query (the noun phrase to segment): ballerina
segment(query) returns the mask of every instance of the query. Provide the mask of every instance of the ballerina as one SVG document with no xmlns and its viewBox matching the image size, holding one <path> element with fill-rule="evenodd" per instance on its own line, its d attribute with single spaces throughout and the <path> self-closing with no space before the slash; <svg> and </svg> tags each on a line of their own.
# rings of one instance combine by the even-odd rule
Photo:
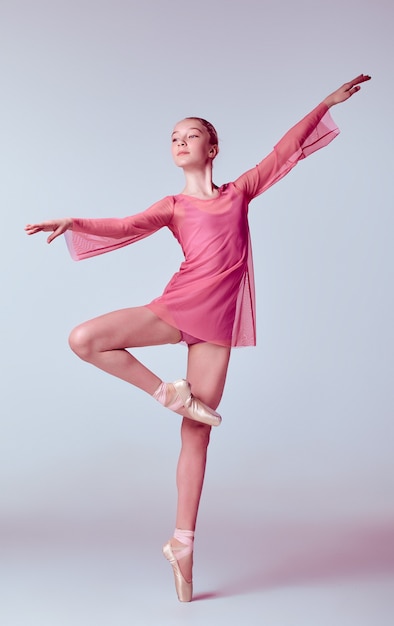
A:
<svg viewBox="0 0 394 626">
<path fill-rule="evenodd" d="M 249 202 L 283 177 L 302 159 L 328 144 L 339 132 L 329 113 L 330 108 L 349 99 L 370 76 L 361 74 L 335 91 L 285 134 L 268 156 L 233 182 L 218 186 L 213 181 L 213 162 L 219 151 L 216 129 L 203 118 L 188 117 L 175 124 L 171 139 L 173 161 L 184 171 L 185 185 L 180 194 L 165 197 L 143 212 L 128 217 L 99 219 L 65 218 L 26 225 L 26 233 L 50 232 L 48 244 L 64 233 L 72 257 L 77 260 L 112 251 L 148 236 L 163 227 L 168 227 L 182 247 L 185 259 L 160 296 L 148 304 L 111 312 L 81 324 L 72 331 L 69 339 L 70 347 L 80 358 L 150 394 L 164 406 L 183 416 L 181 428 L 181 449 L 177 469 L 178 500 L 174 535 L 163 547 L 164 555 L 172 565 L 178 597 L 181 602 L 191 601 L 194 533 L 204 477 L 211 427 L 220 425 L 221 417 L 216 411 L 222 396 L 232 347 L 255 345 L 255 304 L 253 268 L 248 223 Z M 180 343 L 188 344 L 187 376 L 172 383 L 165 382 L 140 362 L 129 350 L 137 347 Z"/>
</svg>

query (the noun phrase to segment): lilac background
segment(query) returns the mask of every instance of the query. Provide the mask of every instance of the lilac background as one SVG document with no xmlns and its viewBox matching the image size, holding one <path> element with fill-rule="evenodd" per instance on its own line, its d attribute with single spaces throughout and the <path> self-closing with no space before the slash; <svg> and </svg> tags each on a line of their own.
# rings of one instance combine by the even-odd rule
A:
<svg viewBox="0 0 394 626">
<path fill-rule="evenodd" d="M 0 125 L 1 202 L 3 223 L 2 268 L 2 341 L 0 477 L 1 511 L 0 620 L 8 626 L 228 624 L 299 626 L 392 625 L 394 610 L 393 400 L 392 191 L 392 41 L 393 5 L 387 0 L 281 1 L 186 1 L 0 0 L 0 63 L 2 90 Z M 184 607 L 176 602 L 170 571 L 159 550 L 173 530 L 175 499 L 174 474 L 179 446 L 179 421 L 141 393 L 77 360 L 67 346 L 68 331 L 79 322 L 115 308 L 145 303 L 160 292 L 182 258 L 170 234 L 164 231 L 129 249 L 81 263 L 72 263 L 61 240 L 47 248 L 43 237 L 25 238 L 24 223 L 65 215 L 119 216 L 140 211 L 161 197 L 181 190 L 181 174 L 171 163 L 168 140 L 174 122 L 188 114 L 206 117 L 217 126 L 222 143 L 214 177 L 220 185 L 258 162 L 287 129 L 340 84 L 364 71 L 374 77 L 352 101 L 332 110 L 342 133 L 331 146 L 310 158 L 251 206 L 258 307 L 258 348 L 234 350 L 222 410 L 225 422 L 213 435 L 198 530 L 195 575 L 196 602 Z M 141 350 L 142 359 L 168 380 L 184 375 L 186 351 L 182 346 Z"/>
</svg>

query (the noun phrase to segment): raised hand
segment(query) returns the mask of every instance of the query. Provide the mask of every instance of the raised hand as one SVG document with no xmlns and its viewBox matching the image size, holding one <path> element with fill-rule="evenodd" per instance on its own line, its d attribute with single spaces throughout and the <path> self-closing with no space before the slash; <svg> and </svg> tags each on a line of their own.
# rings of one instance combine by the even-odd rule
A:
<svg viewBox="0 0 394 626">
<path fill-rule="evenodd" d="M 361 89 L 360 84 L 371 79 L 371 77 L 367 75 L 361 74 L 353 79 L 353 80 L 346 83 L 327 97 L 324 101 L 328 107 L 338 104 L 347 100 Z"/>
<path fill-rule="evenodd" d="M 52 233 L 47 239 L 47 243 L 51 243 L 55 238 L 62 234 L 66 231 L 72 228 L 72 218 L 61 218 L 63 219 L 53 220 L 47 221 L 36 224 L 29 224 L 25 226 L 25 230 L 28 235 L 32 235 L 42 231 L 45 232 L 51 231 Z"/>
</svg>

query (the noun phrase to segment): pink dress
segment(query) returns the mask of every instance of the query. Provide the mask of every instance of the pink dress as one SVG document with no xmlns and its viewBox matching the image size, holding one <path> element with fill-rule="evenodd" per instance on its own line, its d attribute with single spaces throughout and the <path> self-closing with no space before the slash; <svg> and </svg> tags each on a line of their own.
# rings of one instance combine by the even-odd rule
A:
<svg viewBox="0 0 394 626">
<path fill-rule="evenodd" d="M 220 186 L 216 198 L 204 200 L 182 194 L 167 196 L 143 212 L 126 218 L 88 219 L 73 218 L 73 230 L 66 232 L 66 239 L 72 258 L 79 260 L 114 250 L 137 241 L 164 227 L 168 227 L 182 247 L 185 259 L 160 296 L 147 305 L 157 316 L 186 334 L 208 342 L 226 346 L 250 346 L 256 343 L 254 275 L 248 221 L 248 208 L 249 202 L 287 174 L 299 161 L 330 142 L 339 132 L 325 104 L 321 103 L 282 138 L 271 153 L 254 168 L 246 172 L 233 182 Z"/>
</svg>

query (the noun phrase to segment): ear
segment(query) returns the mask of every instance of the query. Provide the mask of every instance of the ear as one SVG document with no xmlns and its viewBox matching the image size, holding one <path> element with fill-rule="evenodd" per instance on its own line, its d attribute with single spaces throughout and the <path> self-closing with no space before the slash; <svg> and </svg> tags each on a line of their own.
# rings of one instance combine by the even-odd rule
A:
<svg viewBox="0 0 394 626">
<path fill-rule="evenodd" d="M 213 161 L 215 157 L 216 157 L 219 152 L 219 148 L 218 145 L 214 144 L 216 145 L 212 145 L 209 150 L 209 159 L 210 157 Z"/>
</svg>

